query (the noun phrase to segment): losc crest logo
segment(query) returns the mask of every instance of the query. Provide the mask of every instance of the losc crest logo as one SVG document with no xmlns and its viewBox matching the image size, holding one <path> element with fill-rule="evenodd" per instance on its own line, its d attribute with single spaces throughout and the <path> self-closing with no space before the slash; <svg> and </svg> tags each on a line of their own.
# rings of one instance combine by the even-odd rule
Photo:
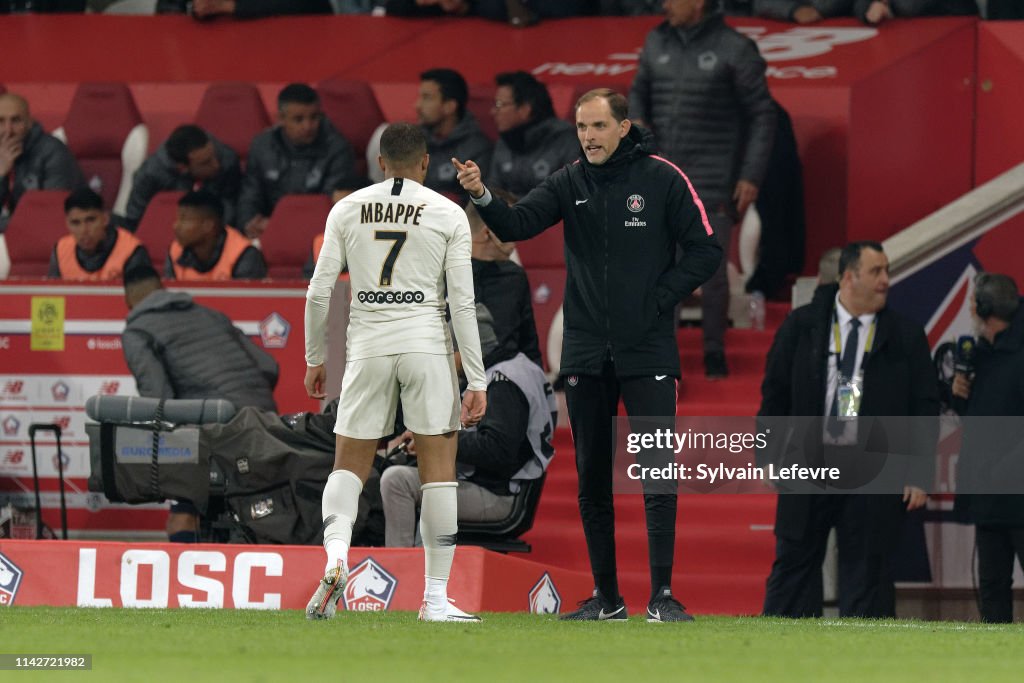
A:
<svg viewBox="0 0 1024 683">
<path fill-rule="evenodd" d="M 290 324 L 278 312 L 273 312 L 272 314 L 259 323 L 259 330 L 262 343 L 265 348 L 285 348 L 290 331 Z"/>
<path fill-rule="evenodd" d="M 8 415 L 2 422 L 2 428 L 4 436 L 13 436 L 17 435 L 20 425 L 20 421 L 12 415 Z"/>
<path fill-rule="evenodd" d="M 546 571 L 529 592 L 529 609 L 532 614 L 558 614 L 560 610 L 561 598 L 549 574 Z"/>
<path fill-rule="evenodd" d="M 54 401 L 63 402 L 67 400 L 70 390 L 69 386 L 62 380 L 59 380 L 51 386 L 51 394 Z"/>
<path fill-rule="evenodd" d="M 22 570 L 0 552 L 0 605 L 5 606 L 9 606 L 14 603 L 22 578 L 23 574 Z"/>
<path fill-rule="evenodd" d="M 369 556 L 364 561 L 358 564 L 350 573 L 343 596 L 345 608 L 352 611 L 383 611 L 388 609 L 397 588 L 398 580 Z"/>
</svg>

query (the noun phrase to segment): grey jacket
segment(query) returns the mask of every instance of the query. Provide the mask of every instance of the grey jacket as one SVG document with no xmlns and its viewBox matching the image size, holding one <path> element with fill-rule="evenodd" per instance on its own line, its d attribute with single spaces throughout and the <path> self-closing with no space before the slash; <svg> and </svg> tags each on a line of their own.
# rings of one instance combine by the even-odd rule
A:
<svg viewBox="0 0 1024 683">
<path fill-rule="evenodd" d="M 5 232 L 9 218 L 9 209 L 13 209 L 23 193 L 27 190 L 69 190 L 85 183 L 84 177 L 76 161 L 66 145 L 53 136 L 46 134 L 38 123 L 33 124 L 23 144 L 23 151 L 13 165 L 14 182 L 10 189 L 8 177 L 0 178 L 0 207 L 4 207 L 0 214 L 0 233 Z"/>
<path fill-rule="evenodd" d="M 443 193 L 465 196 L 465 192 L 456 178 L 456 171 L 450 160 L 453 156 L 462 161 L 473 159 L 481 169 L 489 168 L 494 146 L 482 131 L 474 115 L 467 110 L 462 118 L 456 125 L 449 136 L 443 140 L 432 136 L 429 130 L 424 126 L 428 141 L 428 152 L 431 158 L 424 185 L 430 189 Z"/>
<path fill-rule="evenodd" d="M 157 290 L 149 295 L 129 313 L 122 339 L 124 355 L 142 396 L 185 399 L 200 398 L 217 398 L 229 400 L 237 407 L 250 406 L 277 412 L 272 392 L 278 380 L 278 366 L 276 361 L 244 335 L 224 314 L 197 304 L 186 293 Z"/>
<path fill-rule="evenodd" d="M 196 181 L 189 175 L 180 173 L 175 162 L 168 155 L 165 143 L 139 167 L 133 177 L 133 184 L 126 208 L 123 226 L 135 232 L 152 197 L 162 191 L 191 191 Z M 241 169 L 238 155 L 229 147 L 211 136 L 221 169 L 217 176 L 201 184 L 202 188 L 223 199 L 225 211 L 224 217 L 226 225 L 234 225 L 235 208 L 241 184 Z"/>
<path fill-rule="evenodd" d="M 793 14 L 798 8 L 808 6 L 813 7 L 825 18 L 840 16 L 851 16 L 854 0 L 754 0 L 753 7 L 755 15 L 784 21 L 792 20 Z"/>
<path fill-rule="evenodd" d="M 646 40 L 630 94 L 630 116 L 648 123 L 655 134 L 658 148 L 687 174 L 706 206 L 717 212 L 722 205 L 730 205 L 736 182 L 741 179 L 760 185 L 766 169 L 775 130 L 775 109 L 765 81 L 766 64 L 754 42 L 726 25 L 721 14 L 713 14 L 694 27 L 678 30 L 664 22 L 650 32 Z"/>
<path fill-rule="evenodd" d="M 236 227 L 241 229 L 256 215 L 270 216 L 276 203 L 286 194 L 329 194 L 338 189 L 354 189 L 364 185 L 365 181 L 358 177 L 352 148 L 346 139 L 324 117 L 318 136 L 312 144 L 302 148 L 292 145 L 277 126 L 268 129 L 254 138 L 250 148 L 236 214 Z"/>
<path fill-rule="evenodd" d="M 553 116 L 502 133 L 496 145 L 487 180 L 489 187 L 503 189 L 522 197 L 561 167 L 576 160 L 581 155 L 581 148 L 573 125 Z"/>
</svg>

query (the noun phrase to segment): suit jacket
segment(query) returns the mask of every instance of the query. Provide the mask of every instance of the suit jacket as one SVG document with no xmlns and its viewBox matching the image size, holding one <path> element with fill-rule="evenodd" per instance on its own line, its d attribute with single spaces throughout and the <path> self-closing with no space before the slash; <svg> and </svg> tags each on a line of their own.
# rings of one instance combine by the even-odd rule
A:
<svg viewBox="0 0 1024 683">
<path fill-rule="evenodd" d="M 838 284 L 818 287 L 811 303 L 792 312 L 777 332 L 767 359 L 759 416 L 821 416 L 824 410 L 832 316 Z M 864 391 L 860 412 L 861 416 L 936 416 L 935 428 L 939 409 L 937 380 L 923 328 L 888 308 L 878 311 L 872 351 L 864 361 Z M 929 421 L 915 420 L 899 433 L 887 434 L 892 452 L 922 455 L 912 459 L 913 467 L 905 472 L 905 482 L 926 489 L 930 486 L 933 460 L 930 456 L 936 433 Z M 810 515 L 814 495 L 781 495 L 776 525 L 776 534 L 801 537 Z M 875 434 L 858 434 L 862 442 Z"/>
</svg>

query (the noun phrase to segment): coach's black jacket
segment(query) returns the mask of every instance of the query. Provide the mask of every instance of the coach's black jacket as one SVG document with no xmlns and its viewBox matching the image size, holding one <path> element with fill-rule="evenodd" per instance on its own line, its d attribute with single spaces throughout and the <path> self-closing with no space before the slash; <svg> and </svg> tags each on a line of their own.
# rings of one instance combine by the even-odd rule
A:
<svg viewBox="0 0 1024 683">
<path fill-rule="evenodd" d="M 829 343 L 837 284 L 818 287 L 810 304 L 796 309 L 787 318 L 777 332 L 767 358 L 759 416 L 822 416 L 825 405 Z M 864 391 L 860 414 L 866 416 L 917 417 L 938 416 L 939 408 L 937 382 L 926 337 L 921 327 L 888 308 L 877 312 L 873 349 L 864 362 Z M 776 535 L 797 539 L 803 535 L 816 501 L 813 495 L 779 495 L 775 528 Z M 918 419 L 908 435 L 924 456 L 932 452 L 937 425 Z M 931 487 L 932 459 L 924 457 L 905 473 L 907 483 L 927 490 Z M 892 496 L 893 506 L 881 510 L 900 511 L 899 496 Z M 895 444 L 892 452 L 910 452 L 906 444 Z M 798 464 L 820 465 L 819 461 Z"/>
<path fill-rule="evenodd" d="M 673 314 L 675 305 L 707 280 L 721 263 L 722 251 L 709 226 L 697 195 L 679 169 L 650 153 L 651 134 L 635 125 L 606 163 L 594 166 L 583 158 L 556 171 L 511 208 L 496 199 L 478 209 L 488 225 L 505 242 L 531 238 L 561 220 L 564 224 L 567 277 L 564 304 L 564 335 L 560 374 L 598 374 L 610 353 L 618 376 L 667 374 L 678 378 L 680 369 Z M 683 248 L 682 259 L 676 260 L 676 244 Z"/>
</svg>

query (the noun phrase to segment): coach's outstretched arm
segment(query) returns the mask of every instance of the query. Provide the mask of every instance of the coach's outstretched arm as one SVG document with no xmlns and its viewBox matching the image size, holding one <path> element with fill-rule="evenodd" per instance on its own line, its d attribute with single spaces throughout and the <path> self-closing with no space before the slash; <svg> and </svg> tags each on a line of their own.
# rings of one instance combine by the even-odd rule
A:
<svg viewBox="0 0 1024 683">
<path fill-rule="evenodd" d="M 562 220 L 561 205 L 552 184 L 554 177 L 565 172 L 562 168 L 529 192 L 511 207 L 499 198 L 493 197 L 482 181 L 482 175 L 479 166 L 470 159 L 463 163 L 452 157 L 452 162 L 456 169 L 459 182 L 483 214 L 488 227 L 503 241 L 520 241 L 532 238 Z"/>
</svg>

